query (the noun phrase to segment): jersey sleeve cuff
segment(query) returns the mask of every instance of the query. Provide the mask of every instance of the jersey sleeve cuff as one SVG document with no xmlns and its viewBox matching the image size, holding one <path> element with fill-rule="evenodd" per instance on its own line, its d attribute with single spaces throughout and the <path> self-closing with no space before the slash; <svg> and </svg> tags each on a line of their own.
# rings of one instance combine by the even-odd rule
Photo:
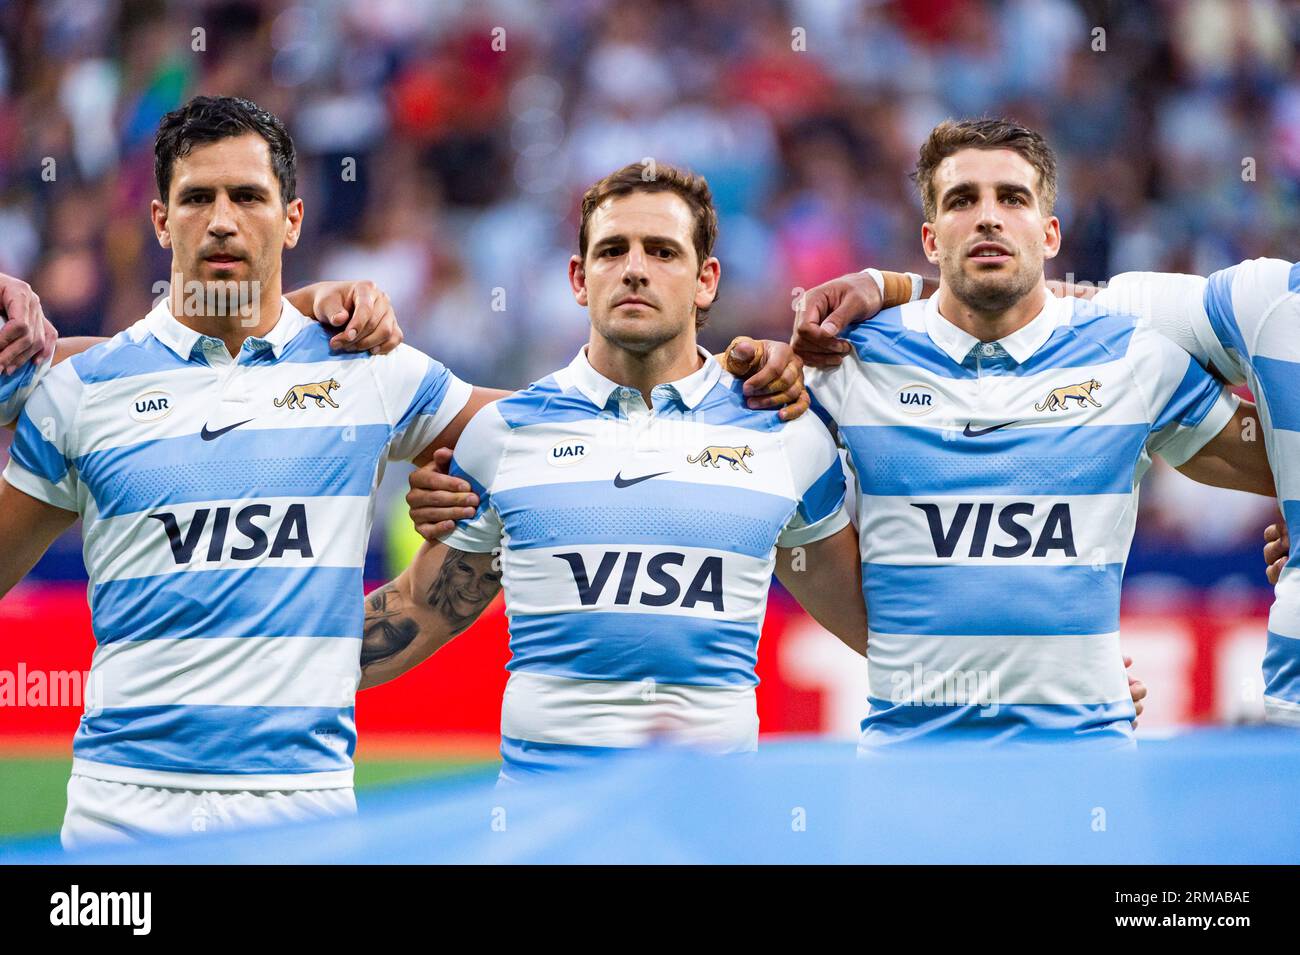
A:
<svg viewBox="0 0 1300 955">
<path fill-rule="evenodd" d="M 1182 466 L 1223 430 L 1233 417 L 1242 400 L 1225 388 L 1200 423 L 1193 427 L 1179 427 L 1174 435 L 1156 451 L 1164 461 L 1175 468 Z"/>
<path fill-rule="evenodd" d="M 778 539 L 778 547 L 786 548 L 807 545 L 828 538 L 850 523 L 850 515 L 846 501 L 837 510 L 826 517 L 812 524 L 795 528 L 788 528 L 781 533 Z"/>
<path fill-rule="evenodd" d="M 71 499 L 65 490 L 32 473 L 11 459 L 5 468 L 2 475 L 5 481 L 13 487 L 34 498 L 55 507 L 77 513 L 78 509 L 75 501 Z"/>
<path fill-rule="evenodd" d="M 449 547 L 469 553 L 491 553 L 502 546 L 500 536 L 477 532 L 472 528 L 464 528 L 459 526 L 441 537 L 439 541 Z"/>
</svg>

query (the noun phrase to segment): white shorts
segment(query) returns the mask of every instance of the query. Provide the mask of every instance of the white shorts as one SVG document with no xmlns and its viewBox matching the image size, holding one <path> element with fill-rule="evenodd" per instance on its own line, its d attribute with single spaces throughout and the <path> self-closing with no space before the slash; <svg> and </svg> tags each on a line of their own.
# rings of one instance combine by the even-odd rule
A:
<svg viewBox="0 0 1300 955">
<path fill-rule="evenodd" d="M 338 816 L 356 815 L 356 803 L 353 788 L 282 791 L 206 791 L 160 788 L 102 780 L 73 773 L 67 788 L 67 807 L 61 834 L 62 847 L 69 850 L 105 843 L 125 843 L 151 836 L 186 836 Z"/>
</svg>

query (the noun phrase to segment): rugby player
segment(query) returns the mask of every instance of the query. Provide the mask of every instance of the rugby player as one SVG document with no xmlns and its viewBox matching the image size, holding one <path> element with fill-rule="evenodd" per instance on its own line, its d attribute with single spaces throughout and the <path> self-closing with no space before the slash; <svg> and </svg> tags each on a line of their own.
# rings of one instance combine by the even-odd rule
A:
<svg viewBox="0 0 1300 955">
<path fill-rule="evenodd" d="M 361 576 L 375 488 L 388 458 L 421 461 L 454 442 L 474 412 L 502 392 L 473 388 L 407 345 L 383 354 L 336 351 L 329 334 L 280 294 L 281 252 L 295 245 L 302 219 L 292 142 L 277 118 L 245 100 L 200 97 L 163 118 L 154 150 L 160 198 L 151 208 L 158 241 L 173 255 L 171 295 L 129 330 L 52 368 L 26 400 L 0 491 L 0 597 L 13 587 L 60 532 L 81 516 L 96 644 L 90 684 L 97 689 L 77 732 L 63 839 L 67 846 L 142 833 L 172 833 L 352 812 L 353 696 L 359 679 L 363 613 Z M 797 365 L 769 346 L 764 373 L 778 392 Z M 326 316 L 357 295 L 336 288 L 322 291 Z M 756 401 L 795 401 L 783 415 L 807 401 L 786 391 Z M 30 381 L 15 382 L 7 400 L 21 401 Z M 348 328 L 341 336 L 358 346 L 369 339 Z M 211 290 L 233 286 L 236 306 Z"/>
<path fill-rule="evenodd" d="M 1059 250 L 1060 224 L 1052 214 L 1056 172 L 1051 150 L 1036 133 L 1001 120 L 940 123 L 922 150 L 916 173 L 927 216 L 921 235 L 927 258 L 941 270 L 935 296 L 923 302 L 919 279 L 888 287 L 872 273 L 812 291 L 812 305 L 796 326 L 796 346 L 807 362 L 827 366 L 808 375 L 815 406 L 834 420 L 858 472 L 864 585 L 872 612 L 872 698 L 862 737 L 865 745 L 957 729 L 960 736 L 1125 738 L 1129 733 L 1117 633 L 1120 580 L 1134 526 L 1137 486 L 1154 452 L 1198 481 L 1272 496 L 1275 487 L 1262 444 L 1250 440 L 1255 406 L 1232 398 L 1191 356 L 1137 318 L 1132 302 L 1100 298 L 1071 307 L 1049 295 L 1041 265 Z M 957 672 L 999 684 L 997 716 L 968 705 L 928 706 L 923 689 L 933 675 Z M 888 293 L 891 307 L 834 342 L 834 332 Z"/>
<path fill-rule="evenodd" d="M 1101 306 L 1128 314 L 1173 341 L 1221 379 L 1235 385 L 1246 383 L 1254 397 L 1284 521 L 1265 529 L 1267 575 L 1277 590 L 1269 616 L 1266 654 L 1263 662 L 1265 719 L 1283 725 L 1300 725 L 1300 573 L 1285 570 L 1292 550 L 1286 522 L 1300 520 L 1300 440 L 1300 427 L 1300 263 L 1262 258 L 1243 262 L 1206 277 L 1171 273 L 1130 272 L 1117 275 L 1101 287 L 1048 283 L 1055 295 L 1090 299 Z M 923 281 L 918 297 L 932 295 L 939 283 L 929 278 L 886 284 L 887 276 L 861 274 L 839 278 L 809 291 L 807 310 L 797 325 L 793 344 L 810 366 L 836 367 L 851 346 L 835 336 L 836 330 L 871 317 L 883 306 L 902 304 Z"/>
<path fill-rule="evenodd" d="M 721 266 L 712 253 L 718 224 L 706 181 L 660 162 L 652 179 L 637 162 L 594 184 L 584 195 L 578 249 L 568 265 L 573 295 L 591 316 L 590 340 L 568 366 L 475 414 L 450 463 L 453 476 L 471 484 L 480 503 L 442 540 L 424 543 L 410 568 L 369 597 L 363 651 L 363 688 L 408 671 L 473 622 L 499 590 L 504 588 L 512 655 L 502 709 L 502 779 L 512 780 L 586 763 L 609 753 L 668 738 L 725 753 L 754 750 L 759 730 L 755 699 L 757 645 L 772 571 L 817 621 L 861 654 L 868 628 L 860 588 L 856 538 L 845 504 L 845 479 L 834 441 L 814 415 L 787 422 L 746 408 L 740 385 L 698 346 L 696 332 L 717 292 Z"/>
</svg>

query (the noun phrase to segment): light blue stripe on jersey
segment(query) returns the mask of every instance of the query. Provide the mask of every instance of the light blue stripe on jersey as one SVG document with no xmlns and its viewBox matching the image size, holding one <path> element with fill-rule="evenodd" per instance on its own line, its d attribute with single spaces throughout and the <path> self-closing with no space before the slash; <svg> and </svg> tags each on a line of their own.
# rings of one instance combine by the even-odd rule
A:
<svg viewBox="0 0 1300 955">
<path fill-rule="evenodd" d="M 891 743 L 918 739 L 943 742 L 981 741 L 986 742 L 1036 742 L 1058 743 L 1067 735 L 1072 743 L 1093 739 L 1116 742 L 1133 739 L 1131 722 L 1136 716 L 1131 700 L 1099 704 L 997 704 L 996 709 L 973 704 L 932 705 L 896 704 L 886 700 L 869 698 L 869 713 L 861 722 L 865 738 Z"/>
<path fill-rule="evenodd" d="M 1290 637 L 1269 631 L 1267 637 L 1267 648 L 1263 663 L 1263 671 L 1265 682 L 1265 696 L 1290 701 L 1300 701 L 1300 638 Z"/>
<path fill-rule="evenodd" d="M 472 475 L 463 469 L 453 456 L 448 472 L 449 476 L 459 478 L 469 484 L 472 492 L 479 497 L 479 504 L 472 518 L 463 519 L 458 523 L 462 525 L 478 520 L 488 508 L 491 496 L 487 489 Z"/>
<path fill-rule="evenodd" d="M 1214 273 L 1208 279 L 1203 304 L 1213 330 L 1225 349 L 1235 350 L 1244 360 L 1249 354 L 1236 319 L 1232 303 L 1232 285 L 1239 266 L 1234 266 Z"/>
<path fill-rule="evenodd" d="M 1300 262 L 1293 264 L 1288 274 L 1288 290 L 1292 292 L 1300 292 Z"/>
<path fill-rule="evenodd" d="M 442 363 L 431 361 L 425 374 L 411 401 L 392 430 L 399 433 L 403 430 L 418 413 L 431 413 L 430 409 L 438 409 L 452 380 Z"/>
<path fill-rule="evenodd" d="M 1251 360 L 1257 374 L 1263 396 L 1269 409 L 1272 428 L 1290 431 L 1300 431 L 1300 363 L 1285 360 L 1269 358 L 1256 355 Z"/>
<path fill-rule="evenodd" d="M 83 718 L 72 746 L 75 758 L 151 770 L 212 774 L 299 774 L 350 770 L 355 743 L 354 708 L 308 707 L 185 706 L 114 707 Z"/>
<path fill-rule="evenodd" d="M 312 363 L 328 361 L 349 361 L 362 360 L 371 357 L 369 352 L 347 352 L 332 350 L 329 343 L 333 333 L 313 321 L 306 326 L 282 349 L 278 362 L 283 363 Z"/>
<path fill-rule="evenodd" d="M 1221 388 L 1215 380 L 1206 376 L 1204 370 L 1188 355 L 1186 373 L 1174 393 L 1151 426 L 1151 432 L 1157 432 L 1175 422 L 1185 427 L 1194 427 L 1201 422 L 1214 406 L 1221 393 Z"/>
<path fill-rule="evenodd" d="M 6 405 L 14 401 L 22 390 L 30 386 L 35 378 L 40 366 L 35 360 L 29 360 L 14 372 L 7 374 L 0 375 L 0 422 L 8 423 L 17 414 L 18 408 L 7 408 Z"/>
<path fill-rule="evenodd" d="M 18 420 L 15 439 L 10 450 L 11 457 L 21 466 L 36 475 L 54 484 L 59 484 L 68 473 L 68 463 L 61 451 L 45 438 L 24 409 Z"/>
<path fill-rule="evenodd" d="M 181 369 L 195 363 L 206 364 L 202 357 L 188 362 L 181 358 L 167 346 L 150 334 L 136 342 L 124 334 L 71 357 L 70 361 L 80 380 L 86 385 L 107 381 Z"/>
<path fill-rule="evenodd" d="M 204 441 L 198 433 L 91 452 L 76 460 L 83 484 L 100 490 L 96 503 L 101 519 L 167 505 L 192 502 L 275 497 L 370 496 L 374 478 L 373 469 L 356 467 L 355 460 L 376 460 L 392 434 L 387 424 L 271 429 L 237 429 L 213 441 Z"/>
<path fill-rule="evenodd" d="M 1073 427 L 1007 428 L 974 437 L 938 429 L 906 426 L 866 425 L 840 426 L 842 438 L 852 452 L 862 488 L 871 495 L 900 496 L 913 494 L 942 495 L 998 494 L 1007 495 L 1059 495 L 1067 486 L 1071 495 L 1125 493 L 1132 492 L 1135 465 L 1150 429 L 1146 424 Z"/>
<path fill-rule="evenodd" d="M 813 524 L 838 511 L 843 502 L 845 494 L 844 473 L 842 464 L 837 458 L 809 488 L 798 505 L 798 514 L 808 524 Z"/>
<path fill-rule="evenodd" d="M 524 390 L 500 399 L 495 405 L 505 422 L 513 429 L 535 424 L 549 424 L 591 420 L 601 409 L 593 411 L 594 405 L 576 388 L 562 389 L 552 375 L 540 380 Z"/>
<path fill-rule="evenodd" d="M 764 558 L 797 505 L 791 498 L 741 488 L 655 479 L 638 484 L 635 496 L 608 481 L 534 485 L 498 491 L 493 495 L 496 509 L 508 531 L 510 549 L 573 546 L 579 544 L 654 545 L 709 548 Z"/>
<path fill-rule="evenodd" d="M 608 758 L 629 752 L 622 748 L 545 743 L 518 739 L 503 735 L 500 751 L 503 759 L 502 777 L 511 781 L 517 781 L 523 778 L 568 771 L 590 767 Z"/>
<path fill-rule="evenodd" d="M 364 616 L 361 567 L 258 567 L 249 569 L 189 571 L 157 576 L 109 581 L 94 586 L 91 598 L 93 627 L 99 646 L 122 640 L 217 637 L 359 637 Z"/>
<path fill-rule="evenodd" d="M 536 672 L 566 678 L 633 681 L 649 679 L 664 683 L 703 686 L 753 686 L 758 682 L 754 672 L 759 634 L 757 625 L 705 617 L 590 611 L 573 613 L 510 616 L 510 646 L 513 656 L 506 669 Z"/>
<path fill-rule="evenodd" d="M 1102 634 L 1119 630 L 1119 598 L 1123 564 L 1107 564 L 1096 570 L 1092 565 L 1045 565 L 1037 564 L 910 566 L 869 563 L 863 565 L 863 587 L 872 629 L 885 634 L 978 635 Z"/>
</svg>

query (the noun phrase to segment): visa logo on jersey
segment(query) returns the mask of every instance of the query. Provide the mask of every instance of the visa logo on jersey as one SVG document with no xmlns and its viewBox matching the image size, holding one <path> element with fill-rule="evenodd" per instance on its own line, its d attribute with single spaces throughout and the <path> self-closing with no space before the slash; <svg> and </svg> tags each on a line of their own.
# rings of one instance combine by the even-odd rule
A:
<svg viewBox="0 0 1300 955">
<path fill-rule="evenodd" d="M 182 531 L 178 517 L 170 512 L 153 512 L 147 516 L 160 522 L 166 534 L 176 565 L 188 564 L 193 561 L 211 516 L 211 527 L 204 559 L 209 562 L 221 561 L 225 557 L 237 561 L 252 561 L 264 555 L 274 559 L 293 551 L 306 559 L 314 556 L 307 521 L 306 506 L 300 502 L 288 506 L 271 538 L 271 526 L 258 524 L 271 516 L 272 508 L 265 504 L 251 504 L 237 509 L 227 506 L 196 509 L 187 527 Z"/>
<path fill-rule="evenodd" d="M 946 524 L 939 503 L 914 503 L 910 505 L 924 512 L 936 557 L 948 558 L 953 556 L 962 540 L 967 526 L 971 525 L 966 556 L 977 557 L 1018 558 L 1032 552 L 1032 557 L 1046 557 L 1054 550 L 1072 558 L 1077 556 L 1070 507 L 1066 501 L 1050 505 L 1041 518 L 1036 514 L 1037 505 L 1029 502 L 1013 502 L 1004 504 L 959 502 Z M 996 529 L 990 541 L 996 510 Z"/>
<path fill-rule="evenodd" d="M 621 558 L 622 563 L 612 605 L 628 605 L 634 601 L 648 607 L 664 607 L 678 605 L 686 609 L 705 603 L 717 612 L 724 612 L 723 575 L 722 556 L 711 555 L 699 560 L 698 565 L 687 569 L 687 556 L 679 552 L 661 552 L 649 555 L 641 551 L 606 551 L 591 573 L 581 553 L 561 553 L 553 556 L 568 563 L 582 606 L 595 606 L 607 592 Z"/>
</svg>

